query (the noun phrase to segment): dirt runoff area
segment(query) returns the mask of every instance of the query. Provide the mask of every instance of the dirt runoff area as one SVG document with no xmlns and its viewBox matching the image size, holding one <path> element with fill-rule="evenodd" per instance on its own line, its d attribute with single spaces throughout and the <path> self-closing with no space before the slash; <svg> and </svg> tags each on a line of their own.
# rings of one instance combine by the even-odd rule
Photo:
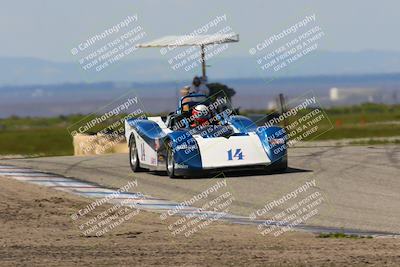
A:
<svg viewBox="0 0 400 267">
<path fill-rule="evenodd" d="M 254 226 L 231 225 L 215 222 L 188 237 L 180 235 L 173 236 L 167 226 L 179 219 L 174 216 L 161 221 L 159 214 L 143 211 L 101 236 L 91 235 L 85 236 L 70 216 L 90 204 L 91 200 L 42 187 L 0 177 L 0 266 L 106 266 L 110 265 L 149 266 L 153 265 L 162 266 L 366 266 L 400 266 L 400 240 L 391 238 L 361 239 L 337 238 L 321 238 L 313 234 L 294 232 L 285 233 L 278 237 L 270 236 L 262 236 Z M 100 213 L 108 208 L 108 204 L 95 209 L 93 213 Z"/>
</svg>

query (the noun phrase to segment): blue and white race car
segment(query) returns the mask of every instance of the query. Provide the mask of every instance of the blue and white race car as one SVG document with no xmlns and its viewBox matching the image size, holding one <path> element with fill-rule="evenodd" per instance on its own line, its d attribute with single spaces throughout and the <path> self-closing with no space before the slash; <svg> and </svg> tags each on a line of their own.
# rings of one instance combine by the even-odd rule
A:
<svg viewBox="0 0 400 267">
<path fill-rule="evenodd" d="M 166 117 L 131 118 L 125 121 L 125 134 L 129 147 L 130 166 L 134 172 L 149 170 L 154 171 L 166 171 L 171 178 L 181 176 L 197 176 L 205 172 L 210 172 L 263 169 L 268 170 L 284 170 L 288 166 L 286 141 L 287 136 L 283 128 L 276 126 L 267 127 L 263 126 L 259 127 L 247 117 L 237 115 L 230 109 L 219 104 L 224 103 L 223 99 L 218 99 L 212 103 L 205 95 L 191 94 L 180 99 L 178 109 Z M 204 120 L 198 123 L 200 117 Z"/>
</svg>

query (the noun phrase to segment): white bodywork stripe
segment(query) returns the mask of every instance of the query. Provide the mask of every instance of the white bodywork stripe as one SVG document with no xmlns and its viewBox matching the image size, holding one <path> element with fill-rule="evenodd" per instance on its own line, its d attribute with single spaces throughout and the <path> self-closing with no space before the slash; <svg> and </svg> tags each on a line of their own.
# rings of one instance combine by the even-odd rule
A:
<svg viewBox="0 0 400 267">
<path fill-rule="evenodd" d="M 135 132 L 134 132 L 136 140 L 136 147 L 137 145 L 139 159 L 141 163 L 154 166 L 157 166 L 158 159 L 157 156 L 157 152 L 149 145 L 143 140 L 141 136 L 140 136 Z"/>
</svg>

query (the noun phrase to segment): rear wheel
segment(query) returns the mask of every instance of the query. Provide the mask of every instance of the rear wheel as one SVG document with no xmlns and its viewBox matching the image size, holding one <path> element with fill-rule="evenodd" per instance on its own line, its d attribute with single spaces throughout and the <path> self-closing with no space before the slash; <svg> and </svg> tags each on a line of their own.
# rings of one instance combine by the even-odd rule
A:
<svg viewBox="0 0 400 267">
<path fill-rule="evenodd" d="M 130 138 L 129 147 L 129 152 L 130 166 L 133 172 L 139 172 L 144 170 L 144 169 L 140 167 L 140 164 L 138 155 L 138 151 L 135 138 L 133 134 L 132 134 Z"/>
</svg>

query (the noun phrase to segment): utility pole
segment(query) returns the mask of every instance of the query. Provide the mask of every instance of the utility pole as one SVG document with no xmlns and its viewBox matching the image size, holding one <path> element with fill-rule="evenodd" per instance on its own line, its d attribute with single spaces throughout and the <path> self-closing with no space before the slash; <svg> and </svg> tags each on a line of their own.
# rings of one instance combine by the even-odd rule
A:
<svg viewBox="0 0 400 267">
<path fill-rule="evenodd" d="M 201 53 L 202 69 L 202 75 L 203 81 L 206 81 L 206 67 L 205 56 L 205 52 L 204 50 L 205 46 L 203 45 L 201 45 Z"/>
<path fill-rule="evenodd" d="M 280 108 L 281 114 L 285 113 L 287 110 L 287 108 L 285 98 L 283 94 L 281 93 L 279 94 L 279 98 Z M 289 123 L 287 118 L 285 118 L 284 121 L 284 127 L 286 128 Z"/>
</svg>

